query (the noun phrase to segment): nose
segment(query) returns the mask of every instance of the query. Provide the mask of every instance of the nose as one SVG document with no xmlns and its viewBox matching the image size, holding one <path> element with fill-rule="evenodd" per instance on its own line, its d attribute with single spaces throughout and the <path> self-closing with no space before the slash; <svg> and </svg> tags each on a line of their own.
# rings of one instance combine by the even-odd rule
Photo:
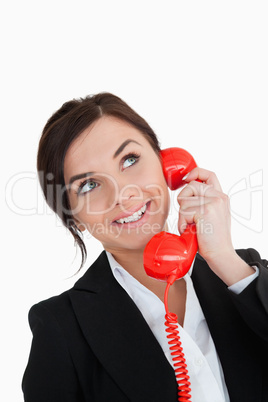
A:
<svg viewBox="0 0 268 402">
<path fill-rule="evenodd" d="M 140 186 L 136 184 L 127 182 L 128 183 L 121 182 L 118 189 L 118 193 L 116 201 L 116 205 L 125 206 L 131 201 L 137 200 L 138 201 L 142 201 L 143 199 L 143 194 L 142 190 Z"/>
<path fill-rule="evenodd" d="M 106 193 L 102 195 L 107 199 L 107 208 L 111 210 L 115 207 L 118 207 L 123 210 L 128 210 L 128 208 L 133 206 L 134 202 L 135 203 L 143 202 L 144 198 L 144 194 L 141 186 L 127 175 L 123 175 L 117 172 L 113 172 L 114 174 L 109 176 L 110 180 L 106 184 Z"/>
</svg>

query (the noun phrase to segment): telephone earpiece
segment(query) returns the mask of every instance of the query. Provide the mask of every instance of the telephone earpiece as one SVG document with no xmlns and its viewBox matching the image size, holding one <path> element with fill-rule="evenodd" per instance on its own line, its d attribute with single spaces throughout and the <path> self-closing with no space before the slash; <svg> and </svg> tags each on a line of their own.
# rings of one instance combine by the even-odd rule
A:
<svg viewBox="0 0 268 402">
<path fill-rule="evenodd" d="M 198 248 L 196 232 L 196 226 L 193 224 L 187 226 L 185 230 L 181 236 L 165 232 L 161 232 L 152 237 L 145 248 L 144 255 L 144 267 L 147 274 L 151 277 L 173 284 L 175 280 L 182 278 L 187 273 L 190 268 Z M 161 151 L 161 155 L 163 171 L 168 186 L 171 190 L 175 190 L 185 184 L 183 177 L 194 168 L 197 166 L 195 161 L 191 155 L 185 150 L 180 148 L 169 148 Z"/>
</svg>

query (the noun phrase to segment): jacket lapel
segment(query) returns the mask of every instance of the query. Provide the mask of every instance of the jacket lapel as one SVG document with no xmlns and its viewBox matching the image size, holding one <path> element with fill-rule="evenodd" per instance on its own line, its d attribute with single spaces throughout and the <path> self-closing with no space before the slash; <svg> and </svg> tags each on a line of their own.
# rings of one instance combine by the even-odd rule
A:
<svg viewBox="0 0 268 402">
<path fill-rule="evenodd" d="M 225 378 L 231 401 L 238 402 L 243 400 L 254 401 L 261 401 L 261 387 L 260 383 L 262 376 L 261 368 L 256 351 L 256 339 L 254 333 L 252 333 L 236 309 L 233 303 L 226 285 L 212 272 L 205 261 L 198 254 L 193 269 L 192 278 L 193 284 L 213 339 L 224 371 Z M 251 370 L 248 369 L 252 366 Z"/>
<path fill-rule="evenodd" d="M 104 251 L 82 278 L 78 281 L 70 292 L 70 296 L 73 307 L 81 328 L 90 347 L 98 359 L 119 386 L 132 401 L 146 401 L 150 400 L 161 401 L 176 401 L 176 394 L 177 386 L 173 369 L 168 362 L 161 348 L 140 312 L 132 300 L 114 278 L 107 259 L 106 253 Z"/>
</svg>

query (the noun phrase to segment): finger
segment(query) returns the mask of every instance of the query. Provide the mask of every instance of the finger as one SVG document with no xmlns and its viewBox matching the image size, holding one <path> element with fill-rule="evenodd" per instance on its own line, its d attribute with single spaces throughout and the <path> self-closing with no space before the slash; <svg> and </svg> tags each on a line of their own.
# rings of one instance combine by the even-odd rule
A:
<svg viewBox="0 0 268 402">
<path fill-rule="evenodd" d="M 217 196 L 221 193 L 217 190 L 216 190 L 212 184 L 209 185 L 195 181 L 192 181 L 186 185 L 179 194 L 178 197 L 178 201 L 179 203 L 179 199 L 184 198 L 196 196 L 197 197 L 199 196 L 204 197 L 213 196 Z"/>
<path fill-rule="evenodd" d="M 184 212 L 179 214 L 178 225 L 178 229 L 180 234 L 182 234 L 188 225 L 193 223 L 197 224 L 200 219 L 201 219 L 201 215 L 200 215 L 195 207 L 187 209 L 187 212 Z"/>
<path fill-rule="evenodd" d="M 180 207 L 180 211 L 184 210 L 188 208 L 196 207 L 200 207 L 213 201 L 213 197 L 205 197 L 199 196 L 195 196 L 193 197 L 178 197 L 178 203 Z"/>
<path fill-rule="evenodd" d="M 196 180 L 199 180 L 203 182 L 208 185 L 212 185 L 216 190 L 221 191 L 222 191 L 222 189 L 218 179 L 215 173 L 211 171 L 198 167 L 196 167 L 183 178 L 184 181 L 189 182 Z"/>
</svg>

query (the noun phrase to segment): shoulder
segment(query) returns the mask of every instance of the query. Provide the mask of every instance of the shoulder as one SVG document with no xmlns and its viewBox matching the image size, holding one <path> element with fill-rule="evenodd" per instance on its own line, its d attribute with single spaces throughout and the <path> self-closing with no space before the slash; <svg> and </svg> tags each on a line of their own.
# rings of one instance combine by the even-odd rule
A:
<svg viewBox="0 0 268 402">
<path fill-rule="evenodd" d="M 33 332 L 37 328 L 53 326 L 53 328 L 60 327 L 60 322 L 68 316 L 69 316 L 72 311 L 70 301 L 68 294 L 69 291 L 65 291 L 65 292 L 61 294 L 39 302 L 35 304 L 30 308 L 28 316 L 29 323 Z"/>
<path fill-rule="evenodd" d="M 268 259 L 263 259 L 260 255 L 258 251 L 253 248 L 248 248 L 246 249 L 240 249 L 236 250 L 237 254 L 248 263 L 252 265 L 253 263 L 257 263 L 262 265 L 267 268 L 268 261 L 266 260 Z"/>
<path fill-rule="evenodd" d="M 220 287 L 224 290 L 226 286 L 216 274 L 212 271 L 204 258 L 197 253 L 191 276 L 193 281 L 195 285 L 205 286 L 206 287 L 210 285 L 212 287 Z M 268 283 L 268 260 L 261 258 L 261 257 L 258 251 L 252 248 L 248 248 L 246 249 L 237 249 L 236 251 L 240 258 L 244 260 L 248 265 L 255 266 L 259 268 L 260 275 L 255 282 L 259 282 Z"/>
<path fill-rule="evenodd" d="M 70 316 L 73 314 L 72 299 L 72 295 L 76 292 L 80 292 L 84 290 L 91 292 L 97 291 L 108 283 L 110 282 L 112 276 L 107 257 L 105 252 L 103 251 L 99 256 L 71 288 L 60 294 L 41 301 L 32 306 L 29 312 L 29 321 L 34 318 L 42 316 L 43 317 L 53 317 L 58 320 L 62 321 L 62 317 Z"/>
<path fill-rule="evenodd" d="M 236 252 L 244 261 L 251 265 L 255 264 L 253 263 L 260 264 L 267 269 L 268 266 L 268 261 L 260 256 L 259 252 L 253 248 L 249 248 L 245 249 L 237 249 Z M 204 258 L 197 254 L 196 259 L 196 263 L 203 264 L 207 264 Z"/>
</svg>

